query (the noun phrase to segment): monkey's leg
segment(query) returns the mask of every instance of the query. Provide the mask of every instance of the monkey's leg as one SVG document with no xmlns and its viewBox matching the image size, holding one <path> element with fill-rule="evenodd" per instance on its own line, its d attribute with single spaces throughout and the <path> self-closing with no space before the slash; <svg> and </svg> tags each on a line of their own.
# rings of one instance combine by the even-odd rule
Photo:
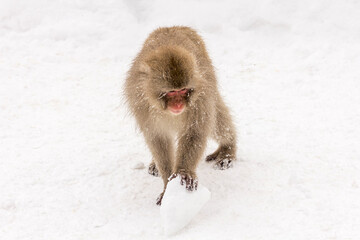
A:
<svg viewBox="0 0 360 240">
<path fill-rule="evenodd" d="M 218 110 L 216 114 L 216 125 L 213 134 L 214 139 L 219 143 L 219 147 L 215 152 L 210 155 L 206 157 L 206 161 L 210 162 L 215 161 L 215 169 L 225 170 L 226 169 L 232 167 L 233 162 L 236 160 L 236 132 L 231 117 L 227 108 L 221 99 L 217 104 L 218 104 L 217 108 Z"/>
<path fill-rule="evenodd" d="M 160 195 L 157 200 L 157 205 L 161 205 L 162 196 L 165 191 L 168 180 L 172 172 L 172 161 L 174 152 L 173 143 L 172 139 L 170 137 L 158 135 L 149 135 L 145 137 L 148 145 L 153 156 L 153 159 L 157 169 L 162 177 L 164 183 L 164 187 L 163 191 Z"/>
<path fill-rule="evenodd" d="M 181 180 L 181 185 L 185 185 L 186 189 L 190 191 L 197 190 L 198 183 L 196 173 L 196 168 L 201 157 L 205 149 L 206 145 L 206 140 L 207 136 L 203 133 L 208 131 L 199 131 L 203 129 L 190 129 L 179 139 L 175 165 L 174 174 L 170 177 L 173 178 L 180 176 Z"/>
<path fill-rule="evenodd" d="M 160 176 L 158 169 L 157 170 L 156 165 L 154 161 L 154 159 L 149 165 L 148 169 L 148 173 L 151 175 L 155 176 L 156 177 Z"/>
</svg>

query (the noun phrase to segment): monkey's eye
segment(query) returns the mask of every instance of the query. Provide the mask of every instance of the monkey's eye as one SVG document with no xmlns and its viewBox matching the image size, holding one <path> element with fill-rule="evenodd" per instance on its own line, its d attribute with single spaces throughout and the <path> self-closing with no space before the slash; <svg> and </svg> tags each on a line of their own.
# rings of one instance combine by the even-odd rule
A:
<svg viewBox="0 0 360 240">
<path fill-rule="evenodd" d="M 166 94 L 166 95 L 170 97 L 174 96 L 178 94 L 178 91 L 171 91 Z"/>
<path fill-rule="evenodd" d="M 184 89 L 173 91 L 168 92 L 166 95 L 166 96 L 171 97 L 178 95 L 183 96 L 188 95 L 188 94 L 191 90 L 192 89 L 188 89 L 184 88 Z"/>
<path fill-rule="evenodd" d="M 188 91 L 188 89 L 183 89 L 179 91 L 180 96 L 181 95 L 185 95 Z"/>
</svg>

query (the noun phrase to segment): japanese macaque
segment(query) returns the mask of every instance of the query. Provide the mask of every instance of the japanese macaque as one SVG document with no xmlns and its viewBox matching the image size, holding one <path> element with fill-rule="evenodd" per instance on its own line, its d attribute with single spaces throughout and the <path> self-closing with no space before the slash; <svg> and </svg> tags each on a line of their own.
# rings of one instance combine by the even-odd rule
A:
<svg viewBox="0 0 360 240">
<path fill-rule="evenodd" d="M 197 166 L 203 155 L 209 137 L 214 138 L 219 144 L 218 149 L 212 154 L 206 157 L 206 161 L 215 163 L 215 168 L 223 170 L 231 167 L 233 162 L 236 158 L 236 132 L 228 109 L 225 105 L 218 91 L 217 82 L 213 67 L 202 39 L 194 30 L 188 27 L 171 27 L 167 28 L 160 28 L 151 33 L 145 42 L 141 51 L 134 60 L 131 68 L 128 73 L 125 85 L 125 95 L 131 111 L 134 116 L 152 154 L 153 158 L 149 168 L 149 173 L 153 175 L 160 175 L 164 183 L 164 188 L 157 200 L 157 204 L 160 205 L 168 181 L 180 175 L 182 185 L 189 191 L 196 190 L 198 182 L 196 171 Z"/>
</svg>

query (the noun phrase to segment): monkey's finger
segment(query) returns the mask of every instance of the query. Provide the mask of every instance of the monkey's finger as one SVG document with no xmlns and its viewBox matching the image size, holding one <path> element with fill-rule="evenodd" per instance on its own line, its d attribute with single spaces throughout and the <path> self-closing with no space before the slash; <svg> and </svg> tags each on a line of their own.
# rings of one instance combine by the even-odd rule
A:
<svg viewBox="0 0 360 240">
<path fill-rule="evenodd" d="M 189 178 L 187 182 L 186 188 L 187 190 L 192 191 L 194 186 L 193 183 L 194 183 L 192 178 Z"/>
<path fill-rule="evenodd" d="M 190 185 L 192 180 L 191 176 L 187 175 L 186 178 L 186 184 L 189 185 Z"/>
<path fill-rule="evenodd" d="M 156 204 L 160 206 L 161 205 L 164 193 L 162 193 L 157 197 L 156 202 Z"/>
<path fill-rule="evenodd" d="M 193 191 L 194 187 L 194 186 L 190 184 L 191 185 L 187 185 L 186 188 L 188 191 Z"/>
<path fill-rule="evenodd" d="M 181 179 L 180 184 L 182 185 L 186 184 L 186 176 L 185 175 L 181 175 Z"/>
<path fill-rule="evenodd" d="M 176 173 L 173 173 L 168 179 L 168 181 L 170 181 L 178 176 Z"/>
</svg>

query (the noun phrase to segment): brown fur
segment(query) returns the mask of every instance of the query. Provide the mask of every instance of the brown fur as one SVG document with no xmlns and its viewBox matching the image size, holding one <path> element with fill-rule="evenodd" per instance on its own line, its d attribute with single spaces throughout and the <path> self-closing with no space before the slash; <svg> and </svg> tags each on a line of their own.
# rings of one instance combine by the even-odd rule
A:
<svg viewBox="0 0 360 240">
<path fill-rule="evenodd" d="M 164 182 L 164 191 L 169 177 L 173 174 L 180 174 L 185 180 L 188 189 L 193 190 L 192 184 L 196 178 L 196 168 L 204 152 L 208 137 L 213 137 L 219 144 L 219 149 L 207 157 L 207 161 L 215 161 L 219 169 L 227 169 L 235 158 L 236 148 L 236 139 L 235 130 L 228 110 L 219 94 L 214 70 L 202 39 L 195 31 L 187 27 L 171 27 L 169 28 L 160 28 L 151 33 L 145 42 L 142 49 L 135 59 L 128 73 L 125 85 L 125 95 L 131 111 L 135 117 L 153 156 L 153 162 L 151 166 L 155 165 Z M 179 115 L 174 115 L 167 111 L 166 101 L 161 100 L 161 93 L 184 88 L 192 89 L 191 95 L 186 101 L 185 111 Z M 177 146 L 174 145 L 177 138 Z"/>
</svg>

